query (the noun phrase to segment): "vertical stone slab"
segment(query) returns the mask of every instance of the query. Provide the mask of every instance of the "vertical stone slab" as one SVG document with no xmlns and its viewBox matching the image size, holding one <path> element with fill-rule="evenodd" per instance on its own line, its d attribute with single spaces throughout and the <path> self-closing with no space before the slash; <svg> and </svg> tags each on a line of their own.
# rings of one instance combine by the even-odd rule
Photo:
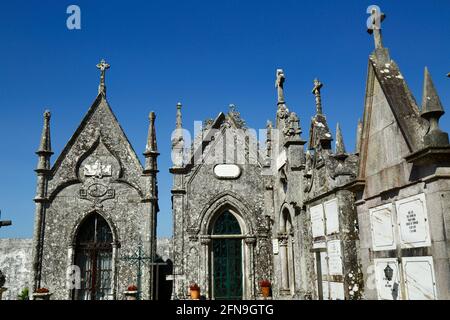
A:
<svg viewBox="0 0 450 320">
<path fill-rule="evenodd" d="M 323 208 L 322 204 L 320 204 L 310 208 L 311 221 L 312 227 L 312 234 L 313 238 L 316 238 L 325 236 L 324 219 L 324 215 Z"/>
<path fill-rule="evenodd" d="M 426 257 L 410 257 L 402 259 L 403 265 L 403 275 L 405 283 L 406 298 L 410 300 L 433 300 L 437 299 L 437 294 L 434 269 L 433 259 L 430 255 Z"/>
<path fill-rule="evenodd" d="M 369 210 L 372 238 L 372 247 L 374 251 L 391 250 L 396 248 L 395 236 L 394 231 L 394 224 L 392 208 L 392 204 L 387 204 L 377 207 L 373 208 Z"/>
<path fill-rule="evenodd" d="M 415 196 L 410 197 L 397 201 L 396 205 L 400 239 L 402 248 L 411 248 L 426 247 L 431 245 L 428 218 L 425 195 L 423 193 Z"/>
<path fill-rule="evenodd" d="M 331 200 L 324 203 L 325 218 L 326 224 L 326 234 L 329 235 L 339 233 L 339 219 L 338 202 L 336 198 Z"/>
<path fill-rule="evenodd" d="M 402 299 L 401 289 L 400 282 L 401 282 L 399 269 L 398 262 L 397 258 L 386 258 L 382 259 L 374 259 L 377 294 L 379 300 L 398 300 Z"/>
</svg>

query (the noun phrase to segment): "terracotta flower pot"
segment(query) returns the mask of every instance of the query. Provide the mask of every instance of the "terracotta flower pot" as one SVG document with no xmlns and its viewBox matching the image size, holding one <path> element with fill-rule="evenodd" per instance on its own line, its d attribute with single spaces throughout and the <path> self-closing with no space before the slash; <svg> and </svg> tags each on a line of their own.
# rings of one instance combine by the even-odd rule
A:
<svg viewBox="0 0 450 320">
<path fill-rule="evenodd" d="M 261 287 L 261 290 L 263 297 L 267 297 L 266 298 L 270 296 L 270 287 Z"/>
<path fill-rule="evenodd" d="M 124 291 L 124 293 L 126 300 L 137 300 L 137 297 L 138 291 Z"/>
<path fill-rule="evenodd" d="M 190 289 L 190 293 L 192 301 L 193 300 L 199 300 L 200 298 L 200 289 Z"/>
<path fill-rule="evenodd" d="M 51 297 L 52 293 L 33 293 L 33 300 L 50 300 L 50 295 Z"/>
</svg>

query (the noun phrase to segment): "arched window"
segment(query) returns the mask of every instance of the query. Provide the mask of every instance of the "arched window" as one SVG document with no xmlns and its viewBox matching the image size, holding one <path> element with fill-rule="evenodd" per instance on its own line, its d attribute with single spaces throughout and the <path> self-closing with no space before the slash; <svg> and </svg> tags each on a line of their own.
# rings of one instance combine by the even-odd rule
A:
<svg viewBox="0 0 450 320">
<path fill-rule="evenodd" d="M 212 229 L 212 240 L 213 286 L 213 294 L 215 299 L 242 299 L 243 290 L 242 289 L 243 275 L 242 256 L 242 237 L 239 237 L 242 233 L 239 223 L 235 216 L 230 211 L 223 211 L 215 222 Z"/>
<path fill-rule="evenodd" d="M 76 244 L 75 264 L 81 269 L 81 288 L 74 291 L 74 299 L 81 300 L 106 300 L 111 298 L 112 286 L 112 245 L 113 239 L 111 230 L 105 219 L 96 212 L 84 220 L 79 227 L 77 235 Z"/>
</svg>

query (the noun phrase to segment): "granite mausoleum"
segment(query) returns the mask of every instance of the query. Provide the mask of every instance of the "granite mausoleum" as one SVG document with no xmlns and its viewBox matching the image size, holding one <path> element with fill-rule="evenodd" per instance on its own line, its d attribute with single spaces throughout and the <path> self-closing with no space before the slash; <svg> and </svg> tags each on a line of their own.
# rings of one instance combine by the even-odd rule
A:
<svg viewBox="0 0 450 320">
<path fill-rule="evenodd" d="M 299 117 L 288 104 L 284 93 L 285 75 L 282 69 L 276 70 L 275 84 L 277 99 L 274 109 L 275 120 L 267 122 L 261 142 L 255 130 L 248 128 L 234 105 L 226 112 L 204 122 L 192 139 L 183 127 L 181 102 L 176 107 L 176 125 L 172 137 L 172 185 L 173 240 L 162 240 L 157 250 L 156 224 L 158 210 L 157 165 L 158 151 L 156 141 L 155 114 L 151 112 L 144 166 L 140 162 L 106 100 L 105 72 L 110 66 L 103 61 L 98 65 L 101 75 L 98 96 L 58 159 L 51 166 L 50 113 L 45 111 L 43 129 L 38 155 L 35 228 L 33 242 L 15 256 L 26 260 L 21 253 L 30 251 L 23 273 L 29 272 L 29 282 L 22 275 L 16 286 L 29 284 L 32 290 L 44 287 L 49 289 L 53 299 L 123 299 L 128 286 L 138 283 L 140 299 L 190 299 L 190 284 L 198 284 L 203 299 L 263 299 L 261 281 L 270 282 L 272 299 L 298 300 L 327 299 L 335 300 L 382 299 L 387 300 L 450 299 L 450 147 L 448 134 L 440 129 L 438 120 L 445 112 L 428 70 L 425 68 L 422 102 L 418 106 L 398 66 L 383 45 L 380 25 L 385 15 L 375 11 L 369 31 L 375 39 L 375 50 L 369 55 L 363 118 L 357 125 L 355 152 L 347 152 L 339 123 L 334 139 L 326 118 L 327 104 L 322 102 L 325 87 L 317 78 L 312 83 L 311 107 L 315 104 L 315 116 L 311 119 L 306 139 Z M 2 242 L 2 254 L 8 250 L 10 259 L 0 259 L 0 270 L 13 272 L 4 265 L 18 263 Z M 171 274 L 168 282 L 157 270 L 158 262 L 170 261 L 164 272 Z M 9 281 L 10 299 L 18 292 Z M 78 275 L 80 286 L 74 289 L 70 284 Z M 140 268 L 129 257 L 139 258 Z"/>
</svg>

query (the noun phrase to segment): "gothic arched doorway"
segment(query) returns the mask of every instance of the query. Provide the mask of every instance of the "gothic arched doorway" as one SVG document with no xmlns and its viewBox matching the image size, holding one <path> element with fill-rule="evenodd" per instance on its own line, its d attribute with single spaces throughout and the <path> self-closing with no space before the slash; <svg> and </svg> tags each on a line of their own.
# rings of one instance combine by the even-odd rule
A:
<svg viewBox="0 0 450 320">
<path fill-rule="evenodd" d="M 80 269 L 80 274 L 81 280 L 80 289 L 75 289 L 73 298 L 77 300 L 106 300 L 111 298 L 112 290 L 112 248 L 113 238 L 111 229 L 105 219 L 97 213 L 93 213 L 84 220 L 79 227 L 77 234 L 76 243 L 75 263 Z"/>
<path fill-rule="evenodd" d="M 243 299 L 243 275 L 242 240 L 242 232 L 238 221 L 234 215 L 229 211 L 225 211 L 219 215 L 213 226 L 211 238 L 212 238 L 212 265 L 213 275 L 212 280 L 213 298 L 221 300 Z"/>
</svg>

